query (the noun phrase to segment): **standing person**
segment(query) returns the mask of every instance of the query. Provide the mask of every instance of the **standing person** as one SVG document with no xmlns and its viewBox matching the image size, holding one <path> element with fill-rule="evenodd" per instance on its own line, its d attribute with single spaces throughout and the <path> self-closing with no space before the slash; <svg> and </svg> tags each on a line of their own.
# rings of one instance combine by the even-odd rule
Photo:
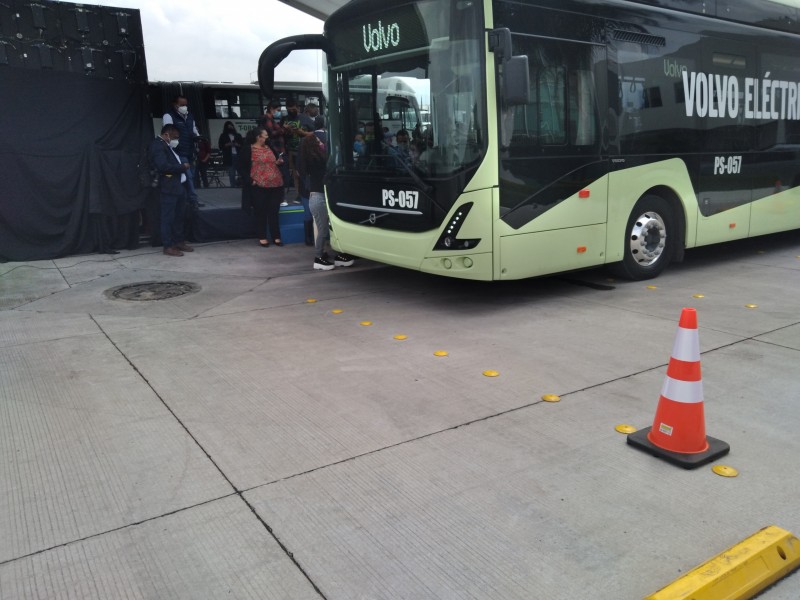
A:
<svg viewBox="0 0 800 600">
<path fill-rule="evenodd" d="M 308 178 L 310 191 L 309 204 L 317 229 L 317 233 L 315 241 L 315 257 L 312 269 L 319 270 L 330 270 L 337 266 L 353 266 L 354 260 L 351 256 L 344 254 L 337 254 L 331 262 L 326 251 L 326 245 L 330 247 L 329 220 L 324 192 L 324 178 L 327 160 L 323 144 L 314 134 L 305 138 L 300 146 L 301 162 L 303 170 L 300 176 Z"/>
<path fill-rule="evenodd" d="M 282 123 L 285 134 L 286 151 L 289 159 L 289 171 L 296 191 L 299 191 L 299 174 L 297 168 L 297 154 L 301 140 L 312 133 L 313 129 L 313 121 L 305 114 L 301 115 L 298 109 L 297 102 L 293 99 L 287 100 L 287 115 L 283 118 Z M 285 201 L 281 205 L 288 205 Z M 311 125 L 309 128 L 309 121 L 311 121 Z"/>
<path fill-rule="evenodd" d="M 180 132 L 176 126 L 167 124 L 163 126 L 159 137 L 155 138 L 148 148 L 148 157 L 151 168 L 158 172 L 158 187 L 161 223 L 161 236 L 164 254 L 170 256 L 183 256 L 185 252 L 191 252 L 195 250 L 185 242 L 184 233 L 185 210 L 190 164 L 181 160 L 176 151 L 180 141 Z"/>
<path fill-rule="evenodd" d="M 195 187 L 199 187 L 201 181 L 204 188 L 209 188 L 209 185 L 207 173 L 210 161 L 211 151 L 211 145 L 209 140 L 204 137 L 200 137 L 198 141 L 198 150 L 197 169 L 198 173 L 195 178 Z"/>
<path fill-rule="evenodd" d="M 301 142 L 301 150 L 298 155 L 298 167 L 300 174 L 301 201 L 304 209 L 304 237 L 306 245 L 311 246 L 315 244 L 314 239 L 314 225 L 313 214 L 310 209 L 310 195 L 308 171 L 303 167 L 303 154 L 302 149 L 303 145 Z M 322 144 L 322 151 L 324 155 L 327 151 L 327 133 L 325 130 L 325 118 L 321 115 L 317 115 L 314 120 L 313 133 Z"/>
<path fill-rule="evenodd" d="M 268 247 L 270 243 L 266 236 L 267 226 L 275 246 L 282 246 L 279 222 L 279 214 L 283 181 L 279 168 L 282 158 L 276 159 L 275 155 L 267 143 L 269 138 L 267 131 L 264 127 L 259 126 L 248 131 L 239 164 L 240 173 L 248 178 L 249 199 L 252 204 L 255 217 L 257 231 L 260 236 L 259 243 L 262 247 Z"/>
<path fill-rule="evenodd" d="M 226 121 L 223 127 L 223 131 L 220 136 L 218 142 L 218 147 L 222 151 L 223 159 L 223 165 L 227 168 L 230 182 L 230 187 L 236 187 L 239 156 L 242 147 L 244 143 L 242 136 L 236 130 L 234 123 L 230 121 Z"/>
<path fill-rule="evenodd" d="M 191 207 L 196 208 L 202 206 L 195 191 L 193 183 L 194 178 L 195 138 L 200 135 L 193 116 L 189 111 L 188 101 L 185 97 L 178 95 L 173 100 L 171 107 L 163 116 L 162 125 L 172 124 L 178 129 L 180 133 L 178 146 L 176 152 L 181 159 L 191 165 L 188 174 L 188 200 Z"/>
<path fill-rule="evenodd" d="M 396 145 L 388 148 L 388 154 L 394 157 L 393 163 L 396 168 L 404 168 L 404 165 L 410 165 L 412 161 L 410 154 L 409 134 L 407 130 L 401 129 L 396 134 Z"/>
<path fill-rule="evenodd" d="M 286 205 L 285 200 L 285 195 L 291 179 L 288 162 L 286 158 L 286 131 L 281 123 L 282 113 L 280 104 L 275 101 L 271 101 L 267 108 L 262 123 L 268 133 L 269 139 L 269 145 L 272 149 L 276 157 L 283 157 L 284 159 L 280 167 L 281 173 L 284 180 L 283 191 L 281 199 L 281 205 Z"/>
<path fill-rule="evenodd" d="M 314 131 L 314 122 L 317 116 L 319 116 L 319 107 L 317 103 L 312 100 L 305 104 L 304 114 L 300 116 L 301 122 L 301 127 L 310 131 Z"/>
</svg>

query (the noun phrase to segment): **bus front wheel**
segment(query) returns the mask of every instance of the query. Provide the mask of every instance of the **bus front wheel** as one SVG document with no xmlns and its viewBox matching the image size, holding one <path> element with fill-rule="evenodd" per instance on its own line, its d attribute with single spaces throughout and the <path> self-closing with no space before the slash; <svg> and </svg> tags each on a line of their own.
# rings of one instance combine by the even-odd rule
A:
<svg viewBox="0 0 800 600">
<path fill-rule="evenodd" d="M 673 212 L 668 202 L 659 196 L 653 195 L 645 195 L 637 202 L 632 211 L 625 230 L 626 237 L 624 245 L 623 260 L 610 266 L 612 272 L 621 277 L 633 280 L 643 280 L 656 277 L 667 267 L 674 254 L 675 241 L 677 237 Z"/>
</svg>

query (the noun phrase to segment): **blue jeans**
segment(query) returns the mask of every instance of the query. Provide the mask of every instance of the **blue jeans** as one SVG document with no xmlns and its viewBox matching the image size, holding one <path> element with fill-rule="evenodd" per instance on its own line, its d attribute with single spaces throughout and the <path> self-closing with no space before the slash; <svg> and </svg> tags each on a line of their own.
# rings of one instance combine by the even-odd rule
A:
<svg viewBox="0 0 800 600">
<path fill-rule="evenodd" d="M 188 201 L 191 205 L 195 206 L 200 202 L 194 187 L 194 177 L 195 169 L 194 160 L 189 161 L 181 157 L 181 162 L 189 162 L 192 166 L 185 172 L 187 179 L 185 186 L 187 190 Z"/>
<path fill-rule="evenodd" d="M 160 192 L 161 232 L 162 243 L 165 248 L 172 247 L 184 242 L 184 226 L 186 203 L 186 194 L 174 195 Z"/>
<path fill-rule="evenodd" d="M 231 154 L 231 163 L 228 168 L 228 174 L 230 183 L 230 187 L 236 187 L 237 176 L 238 158 L 238 154 Z"/>
<path fill-rule="evenodd" d="M 311 192 L 309 199 L 309 207 L 317 226 L 318 231 L 315 240 L 315 254 L 316 258 L 321 258 L 325 249 L 325 244 L 330 242 L 329 223 L 329 218 L 325 201 L 325 197 L 323 193 Z"/>
</svg>

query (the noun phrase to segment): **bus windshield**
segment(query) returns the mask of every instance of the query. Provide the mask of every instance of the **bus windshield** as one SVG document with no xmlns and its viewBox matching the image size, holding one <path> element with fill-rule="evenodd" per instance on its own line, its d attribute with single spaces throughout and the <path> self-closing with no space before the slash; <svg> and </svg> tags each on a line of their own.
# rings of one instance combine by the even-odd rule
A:
<svg viewBox="0 0 800 600">
<path fill-rule="evenodd" d="M 442 0 L 430 0 L 406 5 L 337 24 L 332 17 L 328 24 L 335 49 L 331 75 L 331 141 L 331 159 L 336 172 L 379 172 L 401 175 L 442 177 L 458 172 L 477 163 L 483 155 L 486 136 L 485 95 L 481 20 L 480 13 L 471 2 L 455 3 Z"/>
</svg>

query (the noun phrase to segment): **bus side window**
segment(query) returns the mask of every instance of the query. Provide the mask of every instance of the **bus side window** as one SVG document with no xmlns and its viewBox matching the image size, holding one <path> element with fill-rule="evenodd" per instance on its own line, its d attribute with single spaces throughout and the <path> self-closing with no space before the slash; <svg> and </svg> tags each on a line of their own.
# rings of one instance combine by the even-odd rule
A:
<svg viewBox="0 0 800 600">
<path fill-rule="evenodd" d="M 592 67 L 592 48 L 582 45 L 535 39 L 521 43 L 514 52 L 528 54 L 530 67 L 530 102 L 526 105 L 506 109 L 509 122 L 513 111 L 513 127 L 509 148 L 537 148 L 545 153 L 549 149 L 560 154 L 574 147 L 590 147 L 598 144 L 598 125 L 596 89 Z"/>
<path fill-rule="evenodd" d="M 588 70 L 575 70 L 570 73 L 569 98 L 569 118 L 570 144 L 574 146 L 592 146 L 596 144 L 597 130 L 597 123 L 595 89 L 592 72 Z"/>
<path fill-rule="evenodd" d="M 563 144 L 565 140 L 566 105 L 565 100 L 565 70 L 561 68 L 539 68 L 533 66 L 530 78 L 530 104 L 517 107 L 514 111 L 514 124 L 511 142 L 512 146 L 546 145 Z"/>
</svg>

